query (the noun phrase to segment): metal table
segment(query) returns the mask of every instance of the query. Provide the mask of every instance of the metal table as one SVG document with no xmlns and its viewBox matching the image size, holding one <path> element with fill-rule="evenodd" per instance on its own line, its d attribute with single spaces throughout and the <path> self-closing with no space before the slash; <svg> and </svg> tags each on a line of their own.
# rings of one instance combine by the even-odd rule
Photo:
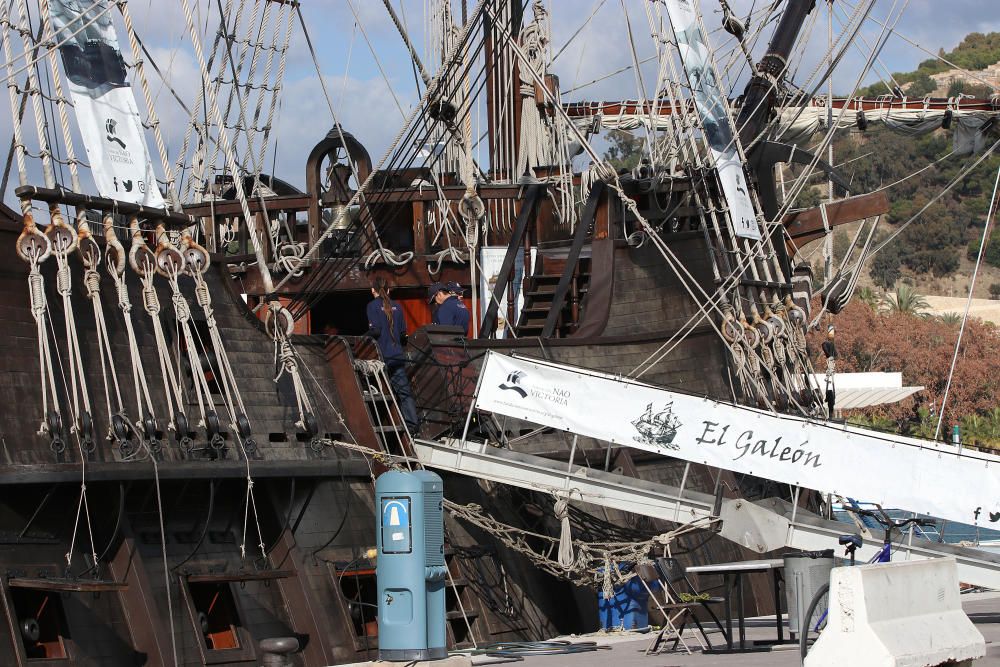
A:
<svg viewBox="0 0 1000 667">
<path fill-rule="evenodd" d="M 777 636 L 778 643 L 782 643 L 784 639 L 780 599 L 780 589 L 781 573 L 784 567 L 784 560 L 779 558 L 734 562 L 686 567 L 687 574 L 713 574 L 722 575 L 725 601 L 726 627 L 726 648 L 708 649 L 704 653 L 733 653 L 770 650 L 770 646 L 748 646 L 745 637 L 745 620 L 743 586 L 743 575 L 753 573 L 772 572 Z M 735 647 L 733 639 L 732 596 L 735 591 L 737 598 L 737 618 L 739 634 L 739 645 Z"/>
</svg>

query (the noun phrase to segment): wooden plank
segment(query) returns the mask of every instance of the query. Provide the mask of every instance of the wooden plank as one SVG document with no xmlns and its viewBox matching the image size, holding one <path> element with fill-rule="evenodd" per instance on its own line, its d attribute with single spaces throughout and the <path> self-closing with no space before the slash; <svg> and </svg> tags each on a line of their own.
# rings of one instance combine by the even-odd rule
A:
<svg viewBox="0 0 1000 667">
<path fill-rule="evenodd" d="M 197 222 L 191 217 L 182 213 L 170 212 L 164 209 L 145 206 L 133 203 L 82 194 L 61 188 L 50 189 L 31 186 L 20 186 L 15 191 L 16 196 L 21 199 L 29 198 L 38 201 L 81 207 L 97 211 L 112 211 L 127 215 L 135 215 L 148 221 L 161 222 L 172 228 L 181 228 L 189 226 Z"/>
<path fill-rule="evenodd" d="M 354 477 L 369 478 L 370 472 L 367 465 L 361 460 L 329 459 L 293 461 L 252 461 L 251 466 L 252 475 L 258 479 L 276 477 Z M 0 465 L 0 484 L 30 484 L 72 482 L 79 482 L 81 473 L 79 463 L 60 463 L 40 464 Z M 175 480 L 225 478 L 246 478 L 247 464 L 242 461 L 165 462 L 158 464 L 159 479 L 164 480 Z M 87 464 L 87 482 L 145 480 L 153 480 L 153 466 L 135 462 L 124 463 L 113 462 L 92 462 Z M 267 454 L 267 448 L 261 448 Z"/>
<path fill-rule="evenodd" d="M 433 275 L 428 271 L 428 262 L 432 260 L 436 263 L 436 258 L 426 255 L 415 257 L 413 261 L 402 267 L 377 266 L 370 271 L 351 270 L 342 274 L 336 284 L 323 290 L 325 292 L 348 291 L 352 290 L 369 291 L 375 276 L 382 275 L 389 279 L 395 290 L 410 288 L 420 288 L 437 281 L 467 282 L 469 274 L 468 266 L 444 263 L 439 274 Z M 294 297 L 304 294 L 300 287 L 307 284 L 310 274 L 324 269 L 326 261 L 322 258 L 314 260 L 306 267 L 306 272 L 301 278 L 293 279 L 280 291 L 280 295 Z M 256 266 L 248 266 L 241 279 L 241 286 L 249 296 L 266 296 Z M 331 266 L 342 268 L 345 262 L 352 261 L 347 258 L 335 257 L 330 259 Z M 227 257 L 224 261 L 239 261 L 239 257 L 235 259 Z M 253 256 L 247 256 L 246 261 L 253 261 Z"/>
<path fill-rule="evenodd" d="M 277 581 L 278 585 L 285 603 L 291 629 L 297 634 L 310 637 L 302 651 L 302 656 L 306 664 L 327 665 L 337 662 L 332 642 L 337 635 L 337 631 L 333 627 L 319 600 L 316 600 L 309 587 L 307 573 L 295 566 L 304 560 L 297 546 L 292 532 L 286 528 L 269 556 L 271 563 L 288 563 L 294 575 Z"/>
<path fill-rule="evenodd" d="M 39 590 L 62 592 L 91 592 L 95 593 L 106 592 L 115 592 L 125 590 L 129 586 L 125 582 L 79 579 L 45 578 L 32 578 L 14 577 L 7 580 L 8 587 L 17 588 L 23 588 Z"/>
<path fill-rule="evenodd" d="M 187 574 L 186 579 L 191 583 L 221 583 L 255 581 L 268 581 L 287 578 L 295 576 L 293 570 L 281 569 L 279 570 L 264 570 Z"/>
<path fill-rule="evenodd" d="M 247 204 L 251 214 L 262 213 L 265 208 L 270 215 L 277 211 L 299 211 L 308 210 L 313 198 L 306 194 L 297 194 L 269 197 L 264 199 L 262 204 L 260 199 L 255 197 L 247 197 Z M 184 210 L 188 215 L 207 218 L 225 216 L 243 216 L 242 204 L 237 200 L 214 200 L 185 205 Z"/>
<path fill-rule="evenodd" d="M 127 514 L 123 518 L 122 541 L 109 565 L 109 572 L 115 578 L 127 583 L 128 587 L 120 592 L 119 596 L 132 640 L 133 649 L 145 655 L 148 667 L 164 667 L 172 663 L 171 646 L 166 633 L 162 632 L 165 625 L 142 558 L 139 553 Z"/>
<path fill-rule="evenodd" d="M 384 451 L 381 442 L 374 429 L 362 392 L 353 363 L 355 356 L 348 341 L 342 337 L 335 337 L 330 339 L 325 348 L 325 357 L 331 368 L 337 392 L 339 396 L 345 422 L 356 443 L 378 452 Z M 386 469 L 379 461 L 371 461 L 377 472 L 382 472 Z M 359 461 L 367 469 L 367 464 Z M 366 476 L 370 477 L 370 470 Z"/>
<path fill-rule="evenodd" d="M 889 202 L 884 190 L 873 193 L 861 195 L 836 201 L 826 205 L 827 220 L 830 228 L 883 214 L 889 211 Z M 784 216 L 783 222 L 790 237 L 787 241 L 791 253 L 811 241 L 822 237 L 825 233 L 821 208 L 817 207 Z"/>
</svg>

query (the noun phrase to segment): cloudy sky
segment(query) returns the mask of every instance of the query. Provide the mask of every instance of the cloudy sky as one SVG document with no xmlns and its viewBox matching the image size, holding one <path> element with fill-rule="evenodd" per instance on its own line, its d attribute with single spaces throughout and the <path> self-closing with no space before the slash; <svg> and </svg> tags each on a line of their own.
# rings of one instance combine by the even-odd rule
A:
<svg viewBox="0 0 1000 667">
<path fill-rule="evenodd" d="M 336 113 L 345 128 L 357 136 L 377 161 L 397 131 L 402 119 L 397 103 L 406 112 L 419 97 L 410 60 L 380 0 L 306 0 L 301 9 Z M 564 100 L 636 98 L 639 92 L 637 77 L 631 69 L 591 85 L 586 84 L 655 54 L 646 0 L 546 0 L 552 19 L 552 52 L 562 51 L 553 65 L 565 92 Z M 838 92 L 851 90 L 887 20 L 894 27 L 874 71 L 863 78 L 863 85 L 879 80 L 878 72 L 911 70 L 921 61 L 940 48 L 951 49 L 969 32 L 1000 30 L 1000 3 L 977 0 L 949 0 L 946 11 L 939 0 L 877 0 L 858 38 L 844 56 L 833 77 Z M 296 18 L 274 137 L 277 142 L 275 174 L 302 187 L 305 158 L 311 146 L 323 137 L 334 122 L 301 30 Z M 200 76 L 179 0 L 133 0 L 129 2 L 137 30 L 172 86 L 190 106 L 200 85 Z M 809 31 L 801 42 L 801 55 L 794 79 L 800 84 L 807 80 L 828 49 L 828 2 L 818 0 Z M 176 158 L 188 119 L 156 74 L 148 74 L 171 154 Z M 748 35 L 759 35 L 753 52 L 759 57 L 774 26 L 758 25 L 771 0 L 728 0 L 736 14 L 748 22 Z M 392 0 L 421 54 L 424 54 L 424 10 L 431 0 Z M 710 38 L 724 55 L 734 48 L 720 27 L 719 0 L 699 1 Z M 229 0 L 192 0 L 203 39 L 210 45 L 218 26 L 218 7 Z M 833 4 L 833 29 L 836 37 L 863 0 L 837 0 Z M 746 77 L 738 59 L 726 81 L 739 92 Z M 647 97 L 656 82 L 655 62 L 641 67 Z M 1 113 L 0 132 L 9 137 L 9 113 Z M 628 39 L 631 27 L 636 54 Z M 253 2 L 247 1 L 246 13 L 251 13 Z M 454 1 L 456 15 L 462 3 Z M 4 198 L 10 203 L 10 187 Z M 730 61 L 722 54 L 722 65 Z"/>
</svg>

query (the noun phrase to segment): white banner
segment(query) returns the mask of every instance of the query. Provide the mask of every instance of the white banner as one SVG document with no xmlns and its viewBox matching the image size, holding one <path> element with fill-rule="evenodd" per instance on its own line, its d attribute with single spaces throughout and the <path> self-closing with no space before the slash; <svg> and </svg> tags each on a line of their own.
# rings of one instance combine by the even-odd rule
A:
<svg viewBox="0 0 1000 667">
<path fill-rule="evenodd" d="M 989 526 L 1000 521 L 1000 457 L 968 451 L 959 454 L 953 445 L 946 445 L 766 412 L 688 395 L 600 373 L 540 361 L 504 356 L 491 351 L 485 360 L 477 393 L 477 408 L 613 443 L 763 478 L 959 522 Z"/>
<path fill-rule="evenodd" d="M 677 41 L 679 52 L 702 124 L 703 130 L 715 161 L 724 195 L 726 199 L 735 233 L 739 236 L 760 241 L 761 236 L 741 161 L 737 152 L 731 120 L 726 111 L 723 94 L 717 81 L 706 38 L 699 25 L 691 0 L 666 0 L 666 7 Z"/>
<path fill-rule="evenodd" d="M 480 279 L 479 292 L 480 322 L 484 317 L 491 302 L 493 291 L 501 269 L 507 250 L 506 246 L 484 247 L 480 248 Z M 511 280 L 515 298 L 515 315 L 519 316 L 524 304 L 523 281 L 530 274 L 536 258 L 536 249 L 532 246 L 528 266 L 524 265 L 524 249 L 519 250 L 516 258 Z M 507 334 L 507 291 L 505 291 L 499 301 L 496 338 L 504 338 Z M 511 323 L 512 329 L 517 323 Z"/>
<path fill-rule="evenodd" d="M 127 77 L 111 15 L 102 3 L 91 4 L 85 10 L 76 0 L 50 0 L 51 13 L 57 41 L 64 42 L 60 50 L 72 100 L 94 180 L 101 196 L 162 209 L 164 202 L 157 186 L 138 111 Z"/>
</svg>

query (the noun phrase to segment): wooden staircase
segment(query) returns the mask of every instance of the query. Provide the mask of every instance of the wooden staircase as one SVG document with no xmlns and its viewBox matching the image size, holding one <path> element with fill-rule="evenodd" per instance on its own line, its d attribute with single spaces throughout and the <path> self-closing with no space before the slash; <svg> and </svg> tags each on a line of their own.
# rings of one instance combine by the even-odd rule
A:
<svg viewBox="0 0 1000 667">
<path fill-rule="evenodd" d="M 558 285 L 566 267 L 566 259 L 562 257 L 554 257 L 540 254 L 536 263 L 537 271 L 525 280 L 524 306 L 515 330 L 518 337 L 540 336 L 543 332 Z M 581 304 L 590 284 L 591 260 L 589 256 L 581 256 L 574 270 L 573 277 L 559 313 L 556 325 L 552 332 L 553 337 L 566 337 L 575 331 L 582 312 Z"/>
</svg>

